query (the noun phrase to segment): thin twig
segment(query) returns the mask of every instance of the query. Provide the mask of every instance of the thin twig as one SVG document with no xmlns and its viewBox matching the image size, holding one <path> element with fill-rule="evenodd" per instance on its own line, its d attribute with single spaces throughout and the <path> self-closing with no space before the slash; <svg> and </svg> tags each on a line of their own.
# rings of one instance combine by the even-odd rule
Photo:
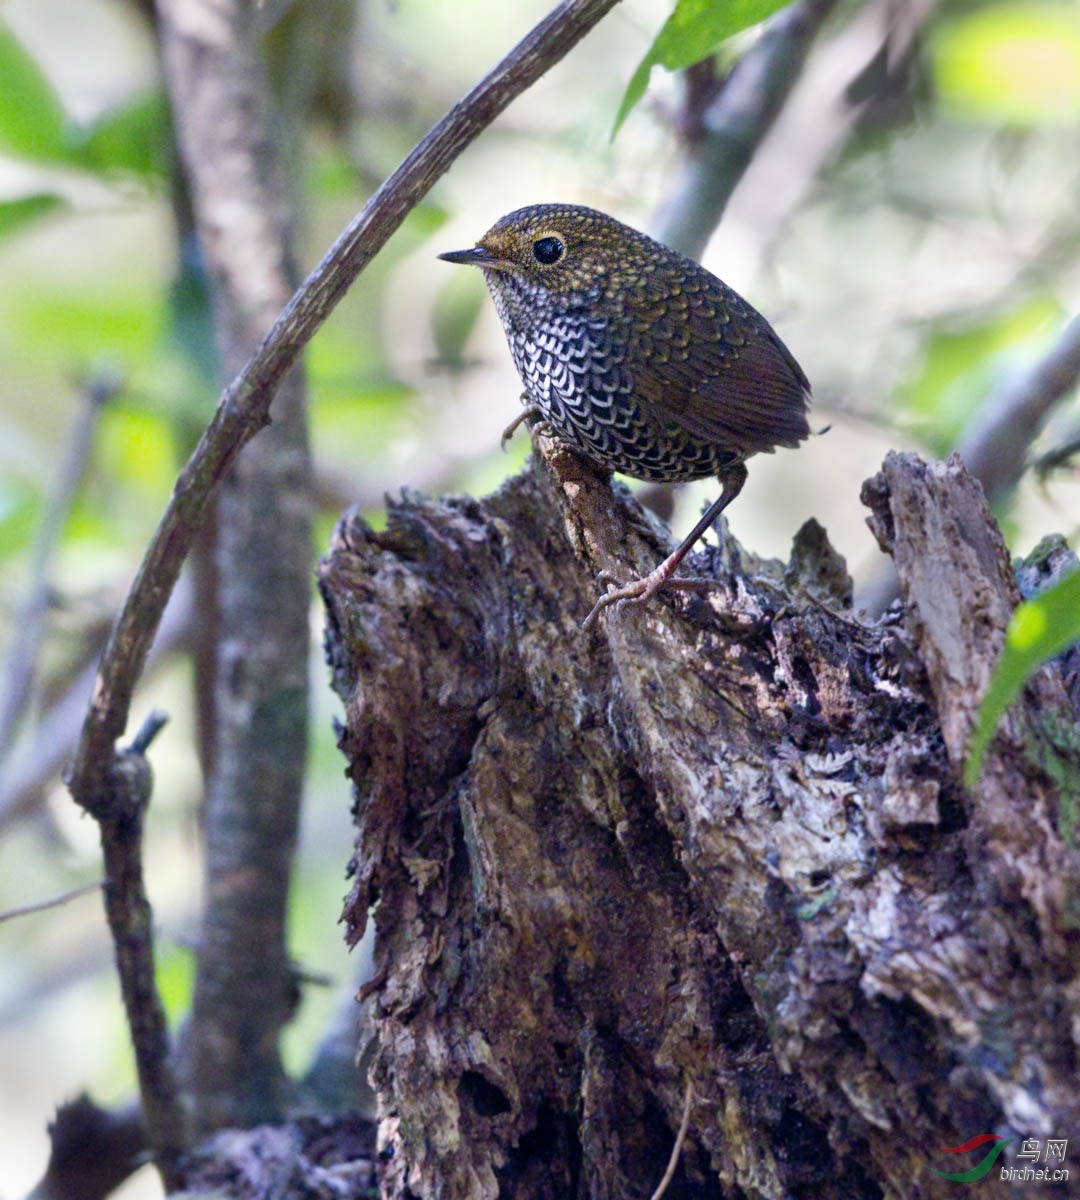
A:
<svg viewBox="0 0 1080 1200">
<path fill-rule="evenodd" d="M 173 496 L 152 539 L 106 648 L 68 782 L 78 803 L 92 803 L 105 786 L 116 741 L 126 725 L 132 694 L 166 601 L 194 539 L 210 495 L 247 441 L 265 426 L 274 387 L 367 264 L 456 158 L 511 102 L 571 50 L 619 0 L 563 0 L 488 75 L 433 128 L 370 199 L 290 301 L 251 360 L 223 394 L 217 410 L 175 486 Z"/>
<path fill-rule="evenodd" d="M 144 719 L 143 723 L 128 747 L 129 752 L 138 755 L 145 755 L 150 746 L 167 723 L 169 719 L 168 715 L 163 709 L 155 708 Z"/>
<path fill-rule="evenodd" d="M 692 1081 L 688 1079 L 687 1082 L 682 1115 L 680 1124 L 667 1168 L 658 1186 L 649 1200 L 660 1200 L 666 1191 L 676 1171 L 681 1152 L 688 1130 L 691 1111 L 694 1096 Z"/>
<path fill-rule="evenodd" d="M 1080 429 L 1076 429 L 1072 434 L 1067 436 L 1057 445 L 1034 460 L 1031 466 L 1040 484 L 1045 487 L 1048 478 L 1053 472 L 1071 468 L 1075 471 L 1075 465 L 1069 462 L 1080 453 Z"/>
<path fill-rule="evenodd" d="M 61 906 L 78 897 L 100 890 L 103 885 L 103 881 L 98 881 L 66 892 L 47 900 L 26 905 L 0 912 L 0 922 L 6 921 Z"/>
<path fill-rule="evenodd" d="M 95 428 L 104 407 L 123 386 L 119 377 L 102 374 L 87 381 L 83 389 L 84 402 L 76 414 L 66 455 L 58 473 L 55 491 L 47 507 L 33 557 L 30 588 L 13 624 L 13 635 L 4 672 L 3 693 L 0 699 L 0 760 L 6 758 L 32 688 L 44 616 L 48 609 L 51 590 L 50 568 L 91 455 Z"/>
</svg>

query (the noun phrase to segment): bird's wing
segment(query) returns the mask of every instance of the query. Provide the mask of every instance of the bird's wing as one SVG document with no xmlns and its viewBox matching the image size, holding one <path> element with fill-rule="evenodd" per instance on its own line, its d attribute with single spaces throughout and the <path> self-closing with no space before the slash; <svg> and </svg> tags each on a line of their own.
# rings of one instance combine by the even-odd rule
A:
<svg viewBox="0 0 1080 1200">
<path fill-rule="evenodd" d="M 693 437 L 741 451 L 745 455 L 769 450 L 778 445 L 795 446 L 810 433 L 806 417 L 810 386 L 800 367 L 765 319 L 722 282 L 711 275 L 706 280 L 684 279 L 675 290 L 657 287 L 642 306 L 640 294 L 630 321 L 627 363 L 636 394 L 651 417 L 662 424 L 674 423 Z"/>
</svg>

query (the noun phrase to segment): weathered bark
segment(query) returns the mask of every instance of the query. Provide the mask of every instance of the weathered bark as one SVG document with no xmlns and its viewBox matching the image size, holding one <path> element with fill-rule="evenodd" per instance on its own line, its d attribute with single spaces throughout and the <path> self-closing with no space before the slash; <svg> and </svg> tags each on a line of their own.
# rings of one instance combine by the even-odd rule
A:
<svg viewBox="0 0 1080 1200">
<path fill-rule="evenodd" d="M 541 461 L 486 500 L 403 498 L 377 533 L 353 513 L 341 521 L 319 577 L 329 613 L 328 652 L 347 715 L 341 741 L 356 788 L 357 845 L 345 920 L 355 941 L 371 912 L 377 928 L 375 1006 L 384 1198 L 648 1197 L 665 1170 L 688 1082 L 694 1093 L 689 1137 L 667 1197 L 946 1197 L 956 1188 L 929 1170 L 965 1171 L 973 1156 L 940 1153 L 977 1134 L 1063 1139 L 1079 1126 L 1080 1090 L 1076 1087 L 1078 856 L 1059 836 L 1059 812 L 1077 801 L 1076 718 L 1053 665 L 1040 671 L 993 744 L 981 787 L 969 794 L 959 781 L 967 737 L 1016 596 L 1008 556 L 978 487 L 961 467 L 892 454 L 865 490 L 875 534 L 896 559 L 907 606 L 870 625 L 851 615 L 847 572 L 815 522 L 806 523 L 787 567 L 755 561 L 728 538 L 696 561 L 715 587 L 611 614 L 591 640 L 580 634 L 600 569 L 648 569 L 667 548 L 630 497 L 556 444 L 538 439 Z M 979 1195 L 1009 1195 L 995 1167 Z"/>
</svg>

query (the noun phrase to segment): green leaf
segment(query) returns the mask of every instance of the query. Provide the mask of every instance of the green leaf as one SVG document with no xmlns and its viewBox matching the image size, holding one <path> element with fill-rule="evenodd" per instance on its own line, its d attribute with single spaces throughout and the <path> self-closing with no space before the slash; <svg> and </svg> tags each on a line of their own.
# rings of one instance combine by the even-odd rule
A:
<svg viewBox="0 0 1080 1200">
<path fill-rule="evenodd" d="M 977 783 L 984 754 L 1000 719 L 1039 665 L 1080 638 L 1080 570 L 1075 570 L 1054 585 L 1017 608 L 1006 633 L 1005 647 L 980 710 L 979 717 L 969 745 L 969 753 L 965 771 L 965 783 L 971 788 Z"/>
<path fill-rule="evenodd" d="M 98 174 L 126 173 L 151 178 L 163 177 L 167 170 L 169 127 L 168 109 L 163 91 L 157 90 L 138 96 L 134 99 L 105 113 L 70 140 L 73 161 Z"/>
<path fill-rule="evenodd" d="M 71 122 L 52 84 L 8 28 L 0 21 L 0 151 L 35 161 L 61 162 L 85 168 L 99 174 L 120 171 L 146 176 L 165 175 L 168 138 L 168 112 L 164 94 L 157 89 L 107 112 L 87 126 L 80 127 Z"/>
<path fill-rule="evenodd" d="M 708 57 L 728 38 L 759 23 L 786 4 L 789 0 L 726 0 L 720 4 L 715 0 L 678 0 L 674 11 L 660 31 L 645 57 L 635 71 L 627 87 L 615 120 L 613 136 L 617 133 L 626 117 L 645 93 L 653 67 L 658 64 L 671 71 L 682 70 Z"/>
<path fill-rule="evenodd" d="M 41 216 L 62 206 L 64 202 L 59 196 L 51 193 L 37 193 L 12 200 L 0 201 L 0 239 L 7 236 Z"/>
<path fill-rule="evenodd" d="M 1074 122 L 1080 115 L 1080 8 L 1074 5 L 1004 3 L 982 7 L 940 28 L 933 37 L 932 54 L 936 92 L 960 116 L 1021 126 Z"/>
<path fill-rule="evenodd" d="M 0 21 L 0 149 L 15 156 L 37 160 L 67 160 L 70 156 L 65 133 L 67 117 L 57 94 L 43 73 L 4 24 Z"/>
</svg>

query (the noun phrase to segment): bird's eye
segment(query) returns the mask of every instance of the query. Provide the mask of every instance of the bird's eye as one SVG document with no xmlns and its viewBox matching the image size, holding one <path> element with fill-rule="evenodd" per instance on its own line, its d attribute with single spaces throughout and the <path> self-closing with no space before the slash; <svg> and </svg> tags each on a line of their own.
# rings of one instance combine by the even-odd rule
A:
<svg viewBox="0 0 1080 1200">
<path fill-rule="evenodd" d="M 562 256 L 564 252 L 564 245 L 558 237 L 548 236 L 539 239 L 533 243 L 532 252 L 535 260 L 544 265 L 551 265 L 557 262 Z"/>
</svg>

